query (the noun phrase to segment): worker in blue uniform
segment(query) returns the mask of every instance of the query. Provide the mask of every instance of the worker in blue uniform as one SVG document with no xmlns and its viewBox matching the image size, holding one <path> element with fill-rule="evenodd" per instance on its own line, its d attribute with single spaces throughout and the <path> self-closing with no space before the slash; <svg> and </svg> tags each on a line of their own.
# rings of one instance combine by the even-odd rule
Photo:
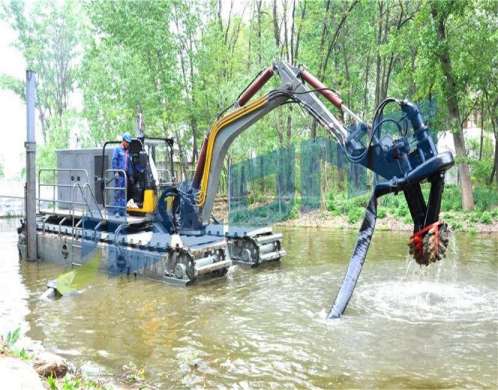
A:
<svg viewBox="0 0 498 390">
<path fill-rule="evenodd" d="M 114 194 L 114 214 L 124 216 L 125 214 L 127 199 L 126 181 L 129 184 L 132 174 L 132 167 L 128 149 L 131 142 L 131 135 L 126 131 L 122 136 L 122 142 L 113 150 L 112 161 L 112 169 L 125 171 L 126 179 L 122 172 L 115 172 L 114 187 L 115 187 Z"/>
</svg>

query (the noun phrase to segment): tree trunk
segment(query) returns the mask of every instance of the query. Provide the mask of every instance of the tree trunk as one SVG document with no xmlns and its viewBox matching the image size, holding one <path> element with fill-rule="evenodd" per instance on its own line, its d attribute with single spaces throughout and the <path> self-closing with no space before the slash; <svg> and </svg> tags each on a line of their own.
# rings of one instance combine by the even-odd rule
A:
<svg viewBox="0 0 498 390">
<path fill-rule="evenodd" d="M 491 122 L 492 124 L 495 141 L 494 160 L 493 169 L 490 176 L 489 180 L 489 184 L 491 184 L 493 180 L 493 178 L 495 179 L 497 186 L 498 184 L 498 137 L 497 124 L 497 120 L 493 119 Z"/>
<path fill-rule="evenodd" d="M 316 141 L 317 131 L 318 122 L 315 120 L 312 121 L 311 130 L 311 138 Z"/>
<path fill-rule="evenodd" d="M 302 5 L 300 23 L 297 32 L 295 43 L 293 58 L 294 61 L 297 62 L 299 54 L 299 50 L 300 40 L 303 23 L 305 19 L 306 13 L 306 0 L 304 0 L 304 1 Z"/>
<path fill-rule="evenodd" d="M 177 177 L 178 181 L 189 180 L 193 178 L 189 177 L 188 178 L 187 168 L 188 162 L 185 156 L 184 151 L 182 145 L 181 138 L 179 133 L 175 128 L 174 132 L 177 143 L 178 149 L 179 154 L 178 152 L 180 163 L 181 173 L 182 179 L 178 178 Z M 163 122 L 163 127 L 164 131 L 167 131 L 168 127 Z"/>
<path fill-rule="evenodd" d="M 191 45 L 188 55 L 189 55 L 190 81 L 191 88 L 190 93 L 190 118 L 192 134 L 193 138 L 192 153 L 192 165 L 195 170 L 195 164 L 198 158 L 197 137 L 198 132 L 198 128 L 197 119 L 194 111 L 196 106 L 195 91 L 196 86 L 195 82 L 194 67 L 192 49 L 193 46 L 191 41 L 190 45 Z M 190 40 L 193 37 L 189 36 Z"/>
<path fill-rule="evenodd" d="M 458 165 L 458 169 L 462 194 L 462 206 L 464 210 L 470 210 L 474 209 L 474 203 L 471 179 L 469 166 L 465 160 L 467 156 L 462 126 L 460 119 L 460 110 L 457 99 L 457 87 L 447 44 L 446 29 L 446 22 L 449 15 L 439 13 L 435 3 L 431 3 L 431 15 L 437 27 L 437 36 L 438 40 L 441 45 L 436 52 L 445 80 L 443 88 L 445 92 L 449 115 L 451 124 L 456 127 L 453 129 L 453 137 L 457 159 L 463 160 Z"/>
<path fill-rule="evenodd" d="M 262 48 L 262 0 L 260 0 L 256 2 L 257 15 L 257 35 L 258 41 L 257 52 L 258 66 L 261 67 L 262 65 L 262 58 L 261 54 Z"/>
<path fill-rule="evenodd" d="M 272 12 L 273 16 L 273 20 L 274 36 L 276 47 L 278 50 L 280 47 L 280 31 L 278 23 L 278 22 L 277 1 L 275 0 L 273 2 Z"/>
<path fill-rule="evenodd" d="M 47 143 L 47 122 L 46 117 L 44 112 L 40 107 L 39 109 L 39 118 L 41 126 L 43 143 L 46 145 Z"/>
<path fill-rule="evenodd" d="M 473 197 L 471 179 L 469 165 L 466 163 L 461 163 L 458 165 L 458 169 L 462 194 L 462 205 L 464 210 L 472 210 L 474 207 L 474 201 Z M 465 157 L 466 155 L 465 142 L 462 129 L 459 128 L 453 132 L 453 138 L 455 147 L 456 157 Z"/>
<path fill-rule="evenodd" d="M 287 139 L 289 145 L 291 143 L 292 133 L 292 117 L 290 113 L 289 113 L 287 117 Z"/>
<path fill-rule="evenodd" d="M 323 79 L 327 68 L 328 62 L 331 56 L 332 52 L 335 48 L 340 34 L 344 26 L 347 19 L 354 8 L 360 1 L 356 0 L 351 3 L 351 4 L 347 10 L 342 16 L 337 27 L 328 47 L 327 53 L 324 60 L 323 64 L 323 68 L 319 74 L 319 79 Z"/>
<path fill-rule="evenodd" d="M 370 53 L 368 53 L 365 64 L 365 73 L 364 71 L 365 77 L 364 81 L 363 98 L 363 114 L 365 114 L 368 112 L 369 102 L 368 104 L 369 98 L 368 100 L 369 94 L 368 86 L 369 80 L 370 66 L 370 62 L 371 58 Z"/>
<path fill-rule="evenodd" d="M 376 68 L 375 91 L 375 102 L 374 106 L 377 107 L 380 102 L 381 76 L 381 57 L 379 51 L 377 51 L 376 60 Z M 376 37 L 377 46 L 380 46 L 382 42 L 383 20 L 383 16 L 384 12 L 383 7 L 383 1 L 379 1 L 378 5 L 379 9 L 379 15 L 377 29 L 377 39 Z"/>
<path fill-rule="evenodd" d="M 493 177 L 494 176 L 495 181 L 498 186 L 498 137 L 495 133 L 495 143 L 494 162 L 493 171 L 491 177 L 490 184 L 492 183 Z"/>
<path fill-rule="evenodd" d="M 479 159 L 481 162 L 482 158 L 483 151 L 484 133 L 484 100 L 485 99 L 481 98 L 481 104 L 480 117 L 481 127 L 480 136 L 479 155 Z"/>
</svg>

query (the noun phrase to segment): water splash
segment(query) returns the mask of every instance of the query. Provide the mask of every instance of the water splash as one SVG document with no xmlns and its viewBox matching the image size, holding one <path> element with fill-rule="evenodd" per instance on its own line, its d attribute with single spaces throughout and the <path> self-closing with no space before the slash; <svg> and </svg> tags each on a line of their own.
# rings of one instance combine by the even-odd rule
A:
<svg viewBox="0 0 498 390">
<path fill-rule="evenodd" d="M 412 323 L 457 322 L 471 322 L 476 323 L 484 321 L 498 321 L 498 314 L 496 308 L 498 304 L 498 294 L 495 290 L 459 283 L 449 282 L 401 280 L 375 283 L 363 285 L 356 298 L 355 307 L 374 316 L 379 316 L 394 320 L 404 321 Z"/>
<path fill-rule="evenodd" d="M 413 323 L 464 322 L 479 323 L 483 321 L 498 321 L 498 291 L 489 287 L 473 284 L 469 279 L 464 277 L 462 282 L 462 273 L 469 272 L 460 268 L 461 264 L 457 260 L 459 256 L 459 250 L 454 238 L 450 242 L 447 258 L 428 267 L 418 265 L 408 254 L 405 260 L 405 272 L 396 280 L 382 281 L 363 285 L 357 296 L 356 305 L 359 309 L 373 315 L 395 320 Z"/>
</svg>

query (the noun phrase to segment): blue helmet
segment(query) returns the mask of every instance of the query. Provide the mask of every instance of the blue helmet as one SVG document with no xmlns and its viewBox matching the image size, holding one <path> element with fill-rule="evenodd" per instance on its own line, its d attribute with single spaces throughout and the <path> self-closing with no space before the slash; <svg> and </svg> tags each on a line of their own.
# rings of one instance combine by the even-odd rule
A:
<svg viewBox="0 0 498 390">
<path fill-rule="evenodd" d="M 131 135 L 127 132 L 124 132 L 122 136 L 122 140 L 128 142 L 126 143 L 131 143 L 132 139 Z"/>
</svg>

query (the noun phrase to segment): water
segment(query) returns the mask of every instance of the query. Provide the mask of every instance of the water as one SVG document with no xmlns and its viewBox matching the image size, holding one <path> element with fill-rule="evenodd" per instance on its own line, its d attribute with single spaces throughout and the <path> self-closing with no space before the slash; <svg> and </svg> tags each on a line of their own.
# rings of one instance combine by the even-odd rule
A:
<svg viewBox="0 0 498 390">
<path fill-rule="evenodd" d="M 101 275 L 79 295 L 52 302 L 39 301 L 46 281 L 62 271 L 58 267 L 47 264 L 18 264 L 14 226 L 2 224 L 0 230 L 0 333 L 20 324 L 30 338 L 41 341 L 46 347 L 67 357 L 72 361 L 102 373 L 119 374 L 124 364 L 132 363 L 145 369 L 147 379 L 166 388 L 190 387 L 281 388 L 379 387 L 386 388 L 473 388 L 498 387 L 498 235 L 454 234 L 448 258 L 435 266 L 421 268 L 407 258 L 407 233 L 376 232 L 364 269 L 346 315 L 340 320 L 326 322 L 325 317 L 341 281 L 356 237 L 356 232 L 335 230 L 285 229 L 285 246 L 289 254 L 281 263 L 254 270 L 236 267 L 230 271 L 227 279 L 204 283 L 186 289 L 146 280 L 111 278 Z"/>
</svg>

